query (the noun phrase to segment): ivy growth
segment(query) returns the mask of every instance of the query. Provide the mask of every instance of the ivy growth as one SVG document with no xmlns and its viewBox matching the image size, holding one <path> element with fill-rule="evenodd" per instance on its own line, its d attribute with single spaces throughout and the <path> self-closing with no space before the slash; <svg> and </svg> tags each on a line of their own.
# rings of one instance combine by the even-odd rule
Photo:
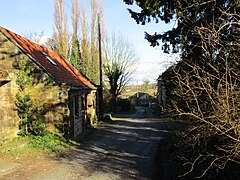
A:
<svg viewBox="0 0 240 180">
<path fill-rule="evenodd" d="M 24 63 L 22 69 L 17 72 L 17 76 L 16 83 L 18 85 L 19 89 L 18 93 L 16 95 L 16 99 L 15 104 L 17 108 L 17 112 L 20 119 L 19 124 L 19 131 L 18 135 L 23 136 L 30 136 L 32 135 L 37 136 L 41 136 L 45 134 L 46 132 L 46 126 L 39 118 L 40 113 L 42 108 L 38 106 L 36 101 L 32 99 L 30 93 L 26 90 L 30 89 L 33 84 L 33 78 L 30 71 L 27 67 L 28 67 L 27 63 Z"/>
</svg>

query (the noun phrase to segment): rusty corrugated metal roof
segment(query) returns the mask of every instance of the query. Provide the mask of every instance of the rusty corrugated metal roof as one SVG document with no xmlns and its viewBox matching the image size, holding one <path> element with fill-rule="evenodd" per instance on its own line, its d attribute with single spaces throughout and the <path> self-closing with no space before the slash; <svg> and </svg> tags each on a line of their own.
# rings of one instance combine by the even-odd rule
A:
<svg viewBox="0 0 240 180">
<path fill-rule="evenodd" d="M 46 48 L 31 41 L 23 37 L 4 28 L 0 26 L 0 30 L 9 40 L 18 45 L 18 47 L 34 61 L 49 74 L 52 76 L 57 83 L 65 83 L 72 86 L 81 87 L 87 87 L 94 88 L 94 85 L 77 70 L 69 61 L 60 55 L 56 52 Z"/>
</svg>

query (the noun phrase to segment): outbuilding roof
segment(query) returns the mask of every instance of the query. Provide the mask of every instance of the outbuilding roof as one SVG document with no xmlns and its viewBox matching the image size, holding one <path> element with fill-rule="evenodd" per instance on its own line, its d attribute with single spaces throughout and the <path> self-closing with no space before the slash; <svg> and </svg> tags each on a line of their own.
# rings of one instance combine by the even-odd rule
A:
<svg viewBox="0 0 240 180">
<path fill-rule="evenodd" d="M 1 32 L 12 42 L 19 47 L 22 52 L 29 56 L 31 60 L 35 62 L 38 66 L 45 70 L 45 72 L 49 74 L 56 82 L 60 84 L 65 83 L 72 86 L 77 87 L 87 87 L 94 88 L 94 84 L 93 84 L 83 75 L 66 59 L 65 58 L 54 51 L 46 48 L 31 41 L 19 35 L 0 26 L 0 32 Z"/>
</svg>

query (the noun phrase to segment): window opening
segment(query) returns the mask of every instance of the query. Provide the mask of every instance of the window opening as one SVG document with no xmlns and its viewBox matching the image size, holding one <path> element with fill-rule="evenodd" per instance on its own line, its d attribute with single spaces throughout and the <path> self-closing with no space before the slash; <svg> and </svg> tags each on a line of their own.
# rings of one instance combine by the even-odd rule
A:
<svg viewBox="0 0 240 180">
<path fill-rule="evenodd" d="M 74 108 L 75 112 L 75 116 L 79 116 L 79 96 L 75 96 L 74 100 L 75 102 L 74 101 L 75 107 Z"/>
<path fill-rule="evenodd" d="M 57 63 L 52 59 L 45 53 L 43 53 L 44 57 L 48 59 L 48 61 L 50 61 L 53 65 L 57 66 Z"/>
</svg>

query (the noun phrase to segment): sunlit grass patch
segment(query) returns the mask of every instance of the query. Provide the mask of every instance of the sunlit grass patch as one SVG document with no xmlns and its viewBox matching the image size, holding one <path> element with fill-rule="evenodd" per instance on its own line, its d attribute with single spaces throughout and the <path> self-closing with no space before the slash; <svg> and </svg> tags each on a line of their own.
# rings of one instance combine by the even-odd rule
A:
<svg viewBox="0 0 240 180">
<path fill-rule="evenodd" d="M 79 144 L 73 141 L 67 140 L 63 137 L 62 136 L 51 133 L 47 133 L 46 135 L 41 136 L 37 136 L 21 137 L 15 138 L 7 142 L 0 148 L 0 152 L 1 152 L 3 156 L 8 157 L 17 158 L 21 156 L 22 157 L 31 157 L 40 158 L 46 156 L 55 156 L 62 153 L 69 151 L 75 148 L 75 147 Z"/>
</svg>

